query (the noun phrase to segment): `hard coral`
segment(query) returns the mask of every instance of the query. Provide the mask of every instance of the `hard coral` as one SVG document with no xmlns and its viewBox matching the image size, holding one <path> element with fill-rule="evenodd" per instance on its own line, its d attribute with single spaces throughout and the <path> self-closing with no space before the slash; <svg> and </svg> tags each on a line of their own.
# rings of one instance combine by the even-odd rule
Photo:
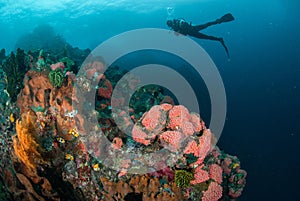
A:
<svg viewBox="0 0 300 201">
<path fill-rule="evenodd" d="M 218 201 L 222 196 L 222 188 L 219 184 L 215 182 L 211 182 L 208 188 L 208 190 L 204 192 L 202 199 L 202 201 Z"/>
<path fill-rule="evenodd" d="M 170 148 L 174 151 L 180 150 L 182 144 L 189 136 L 193 136 L 195 133 L 199 133 L 203 129 L 205 129 L 201 122 L 200 116 L 195 114 L 190 114 L 187 108 L 181 105 L 173 106 L 169 104 L 164 103 L 164 104 L 153 106 L 148 112 L 144 113 L 142 117 L 135 125 L 132 132 L 133 134 L 137 134 L 137 128 L 138 126 L 139 135 L 134 135 L 139 137 L 134 139 L 138 142 L 147 145 L 151 144 L 149 140 L 154 140 L 157 135 L 161 143 L 162 144 Z M 196 153 L 199 149 L 199 145 L 194 146 Z M 204 143 L 202 147 L 207 148 Z"/>
<path fill-rule="evenodd" d="M 160 139 L 165 146 L 166 147 L 170 148 L 173 151 L 175 151 L 181 148 L 181 143 L 182 133 L 181 133 L 177 131 L 165 131 L 160 135 Z"/>
<path fill-rule="evenodd" d="M 221 166 L 220 166 L 217 164 L 213 164 L 209 166 L 209 174 L 210 178 L 217 182 L 219 184 L 223 183 L 222 182 L 222 174 L 223 170 L 222 170 Z"/>
<path fill-rule="evenodd" d="M 194 164 L 201 164 L 206 156 L 209 152 L 212 146 L 211 141 L 212 138 L 212 134 L 209 129 L 204 129 L 203 134 L 199 139 L 199 141 L 198 139 L 199 145 L 197 145 L 197 142 L 193 140 L 194 141 L 189 142 L 189 143 L 185 149 L 184 152 L 186 154 L 193 154 L 194 156 L 199 157 L 196 163 Z"/>
<path fill-rule="evenodd" d="M 144 114 L 142 121 L 142 123 L 145 127 L 145 129 L 151 132 L 155 132 L 157 133 L 161 132 L 164 128 L 166 123 L 166 114 L 164 110 L 163 110 L 161 106 L 153 106 L 148 112 Z"/>
<path fill-rule="evenodd" d="M 202 166 L 198 166 L 195 170 L 194 176 L 194 180 L 191 181 L 191 184 L 197 184 L 207 181 L 209 179 L 209 175 L 208 172 L 202 169 Z"/>
<path fill-rule="evenodd" d="M 172 129 L 173 130 L 177 129 L 182 127 L 184 122 L 189 122 L 190 116 L 189 112 L 187 108 L 181 105 L 175 105 L 169 112 L 169 118 L 168 127 Z"/>
</svg>

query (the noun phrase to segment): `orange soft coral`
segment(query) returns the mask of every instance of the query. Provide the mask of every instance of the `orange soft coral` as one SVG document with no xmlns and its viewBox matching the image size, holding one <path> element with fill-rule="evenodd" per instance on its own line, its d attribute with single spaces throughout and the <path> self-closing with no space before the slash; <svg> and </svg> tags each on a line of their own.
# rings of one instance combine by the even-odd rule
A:
<svg viewBox="0 0 300 201">
<path fill-rule="evenodd" d="M 17 135 L 13 136 L 13 145 L 14 151 L 19 160 L 25 164 L 28 167 L 33 170 L 35 170 L 38 163 L 42 161 L 41 150 L 41 149 L 38 142 L 37 141 L 37 131 L 36 120 L 35 116 L 34 116 L 29 113 L 25 113 L 22 117 L 22 120 L 18 121 L 17 120 L 16 127 Z"/>
</svg>

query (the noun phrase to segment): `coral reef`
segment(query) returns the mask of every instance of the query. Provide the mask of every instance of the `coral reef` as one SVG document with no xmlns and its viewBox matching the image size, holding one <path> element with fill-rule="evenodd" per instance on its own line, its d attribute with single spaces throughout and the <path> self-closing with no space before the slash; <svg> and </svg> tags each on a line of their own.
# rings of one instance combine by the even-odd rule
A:
<svg viewBox="0 0 300 201">
<path fill-rule="evenodd" d="M 207 127 L 199 115 L 191 112 L 185 107 L 181 105 L 176 105 L 172 98 L 164 95 L 162 88 L 155 86 L 149 86 L 138 90 L 130 101 L 129 108 L 119 109 L 112 113 L 111 104 L 122 105 L 125 101 L 122 95 L 133 91 L 138 82 L 138 78 L 130 77 L 123 83 L 118 99 L 112 99 L 112 92 L 123 72 L 115 68 L 104 73 L 104 63 L 98 60 L 93 59 L 83 67 L 85 71 L 75 77 L 68 69 L 74 64 L 66 58 L 60 60 L 48 60 L 43 52 L 38 52 L 36 61 L 31 55 L 30 62 L 31 69 L 24 75 L 23 86 L 16 101 L 19 111 L 13 104 L 8 108 L 0 108 L 5 111 L 2 116 L 0 141 L 8 150 L 0 149 L 1 153 L 8 159 L 2 158 L 0 177 L 4 187 L 1 191 L 6 192 L 2 195 L 7 200 L 97 200 L 105 201 L 152 200 L 162 201 L 166 200 L 177 201 L 183 200 L 200 201 L 234 200 L 240 196 L 245 185 L 247 173 L 241 167 L 238 158 L 221 152 L 214 142 L 214 135 Z M 96 106 L 91 109 L 89 100 L 85 98 L 96 90 Z M 103 146 L 98 131 L 100 130 L 109 143 Z M 55 73 L 60 73 L 59 80 L 55 80 Z M 106 157 L 101 158 L 101 154 Z"/>
<path fill-rule="evenodd" d="M 4 60 L 6 56 L 6 52 L 4 48 L 0 50 L 0 64 L 1 64 L 3 60 Z"/>
<path fill-rule="evenodd" d="M 54 31 L 53 27 L 48 24 L 41 24 L 36 27 L 31 33 L 27 33 L 20 37 L 16 43 L 16 47 L 20 48 L 26 51 L 29 51 L 35 55 L 32 56 L 36 57 L 38 52 L 43 49 L 46 56 L 47 57 L 55 62 L 61 61 L 67 64 L 67 66 L 73 68 L 73 67 L 81 65 L 85 58 L 89 55 L 90 51 L 89 49 L 82 50 L 77 47 L 72 47 L 62 36 L 58 34 Z M 77 73 L 77 69 L 72 69 L 73 73 Z M 74 65 L 71 63 L 74 62 Z"/>
<path fill-rule="evenodd" d="M 30 33 L 26 34 L 25 34 L 19 38 L 19 39 L 16 43 L 16 47 L 22 48 L 23 49 L 27 51 L 37 49 L 45 49 L 49 50 L 49 49 L 53 50 L 57 52 L 62 51 L 64 48 L 66 43 L 65 39 L 61 36 L 55 33 L 53 27 L 47 24 L 42 24 L 38 26 Z"/>
<path fill-rule="evenodd" d="M 17 97 L 18 94 L 23 87 L 23 79 L 26 72 L 28 71 L 29 67 L 29 60 L 28 56 L 23 52 L 25 51 L 18 48 L 16 54 L 12 52 L 11 53 L 4 61 L 1 67 L 5 73 L 6 74 L 7 82 L 7 90 L 9 94 L 12 101 L 16 101 Z"/>
<path fill-rule="evenodd" d="M 190 183 L 193 178 L 193 174 L 192 173 L 185 170 L 175 170 L 175 182 L 178 187 L 182 187 L 186 188 L 190 186 Z"/>
<path fill-rule="evenodd" d="M 8 100 L 9 102 L 9 95 L 7 91 L 7 80 L 6 75 L 2 68 L 0 68 L 0 103 L 1 107 L 5 107 L 5 106 L 7 102 Z"/>
<path fill-rule="evenodd" d="M 1 153 L 0 162 L 0 200 L 7 201 L 13 200 L 11 196 L 11 193 L 8 188 L 6 184 L 9 181 L 7 181 L 5 176 L 7 169 L 11 169 L 13 165 L 12 158 L 11 152 L 12 154 L 12 137 L 15 133 L 15 121 L 11 121 L 11 115 L 18 119 L 18 110 L 14 103 L 12 104 L 8 103 L 10 104 L 5 104 L 0 106 L 0 155 Z"/>
<path fill-rule="evenodd" d="M 24 166 L 26 166 L 35 171 L 36 169 L 37 164 L 42 162 L 43 160 L 42 154 L 43 150 L 41 148 L 41 143 L 39 139 L 38 138 L 38 130 L 35 116 L 29 113 L 24 113 L 21 118 L 22 119 L 17 121 L 16 126 L 17 136 L 13 136 L 13 145 L 14 151 L 18 159 L 26 165 Z"/>
<path fill-rule="evenodd" d="M 53 86 L 57 88 L 61 87 L 64 79 L 63 74 L 61 70 L 62 69 L 57 68 L 59 69 L 52 70 L 49 74 L 49 78 L 50 82 Z"/>
<path fill-rule="evenodd" d="M 131 178 L 128 182 L 121 181 L 115 182 L 110 181 L 106 178 L 102 178 L 100 179 L 103 185 L 103 200 L 107 201 L 120 200 L 137 200 L 150 201 L 155 200 L 159 201 L 170 200 L 170 201 L 183 200 L 184 198 L 179 187 L 173 182 L 167 183 L 161 183 L 158 178 L 152 178 L 146 175 L 141 176 L 137 175 Z"/>
</svg>

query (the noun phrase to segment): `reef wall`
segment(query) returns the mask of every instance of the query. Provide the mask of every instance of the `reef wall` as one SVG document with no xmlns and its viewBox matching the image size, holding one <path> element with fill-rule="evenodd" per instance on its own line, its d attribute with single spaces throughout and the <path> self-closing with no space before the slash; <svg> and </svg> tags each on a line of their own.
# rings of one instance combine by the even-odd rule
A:
<svg viewBox="0 0 300 201">
<path fill-rule="evenodd" d="M 118 78 L 124 72 L 114 67 L 104 73 L 104 63 L 92 59 L 90 63 L 84 65 L 85 73 L 76 76 L 71 72 L 67 62 L 59 61 L 53 62 L 47 61 L 43 54 L 39 53 L 37 61 L 32 58 L 29 64 L 30 70 L 25 73 L 20 91 L 16 100 L 1 108 L 1 162 L 0 175 L 2 186 L 1 200 L 101 200 L 105 201 L 152 200 L 188 200 L 201 201 L 234 200 L 240 196 L 245 185 L 247 172 L 242 170 L 238 158 L 224 153 L 215 144 L 215 137 L 198 114 L 190 112 L 187 108 L 181 105 L 175 105 L 173 100 L 163 94 L 163 90 L 156 86 L 144 87 L 135 93 L 128 109 L 131 115 L 127 116 L 125 111 L 111 112 L 111 103 L 120 104 L 124 101 L 121 96 L 117 99 L 112 99 L 112 93 Z M 138 83 L 138 78 L 131 78 L 124 86 L 124 94 Z M 95 107 L 91 107 L 86 97 L 92 93 L 96 89 L 95 100 Z M 122 123 L 121 128 L 117 126 L 116 119 Z M 104 144 L 100 134 L 109 142 Z"/>
</svg>

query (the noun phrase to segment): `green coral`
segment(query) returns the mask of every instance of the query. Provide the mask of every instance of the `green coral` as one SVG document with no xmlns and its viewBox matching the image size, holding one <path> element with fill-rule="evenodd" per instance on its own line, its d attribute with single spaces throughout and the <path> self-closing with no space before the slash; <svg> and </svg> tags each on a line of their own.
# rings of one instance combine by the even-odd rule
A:
<svg viewBox="0 0 300 201">
<path fill-rule="evenodd" d="M 28 56 L 23 52 L 25 51 L 18 48 L 15 55 L 14 51 L 6 58 L 1 66 L 6 75 L 7 79 L 7 90 L 11 98 L 12 102 L 15 102 L 20 91 L 23 87 L 23 81 L 25 74 L 29 68 L 29 61 Z"/>
<path fill-rule="evenodd" d="M 64 79 L 63 73 L 62 73 L 61 69 L 57 69 L 52 71 L 49 73 L 49 79 L 52 85 L 57 88 L 61 87 Z"/>
<path fill-rule="evenodd" d="M 73 65 L 75 65 L 74 61 L 68 57 L 64 57 L 60 59 L 61 60 L 59 61 L 64 63 L 66 68 L 65 71 L 71 71 Z"/>
<path fill-rule="evenodd" d="M 190 186 L 190 182 L 193 178 L 193 174 L 192 173 L 185 170 L 176 170 L 175 173 L 175 182 L 178 187 L 182 187 L 186 188 Z"/>
</svg>

